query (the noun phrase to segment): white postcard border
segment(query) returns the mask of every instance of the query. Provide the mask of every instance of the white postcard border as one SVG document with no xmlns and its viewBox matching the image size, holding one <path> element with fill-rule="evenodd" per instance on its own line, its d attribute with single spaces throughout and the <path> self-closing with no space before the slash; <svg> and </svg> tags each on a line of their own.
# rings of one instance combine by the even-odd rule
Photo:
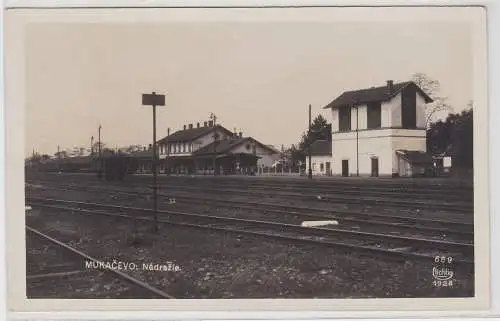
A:
<svg viewBox="0 0 500 321">
<path fill-rule="evenodd" d="M 475 205 L 475 235 L 476 253 L 489 253 L 481 256 L 476 255 L 476 291 L 479 297 L 471 299 L 387 299 L 357 300 L 177 300 L 170 301 L 148 300 L 133 300 L 134 308 L 129 300 L 25 300 L 24 202 L 24 118 L 25 82 L 23 28 L 27 22 L 84 21 L 117 23 L 143 21 L 162 21 L 166 16 L 157 9 L 141 9 L 138 13 L 131 9 L 117 11 L 88 9 L 75 12 L 68 10 L 44 10 L 41 15 L 23 9 L 22 19 L 14 19 L 15 11 L 10 9 L 5 15 L 6 107 L 5 113 L 6 133 L 6 160 L 7 244 L 8 299 L 12 311 L 58 311 L 62 307 L 67 311 L 89 310 L 100 311 L 118 310 L 183 311 L 201 310 L 210 311 L 311 311 L 336 312 L 357 310 L 362 311 L 380 311 L 386 316 L 389 311 L 440 310 L 471 310 L 488 308 L 490 295 L 489 228 L 488 165 L 488 142 L 487 81 L 485 15 L 482 8 L 471 9 L 453 8 L 461 19 L 470 19 L 475 28 L 474 83 L 474 108 L 480 112 L 474 113 L 475 133 L 474 141 Z M 346 7 L 341 14 L 324 9 L 307 8 L 308 14 L 300 14 L 295 11 L 284 15 L 282 10 L 276 15 L 276 8 L 258 16 L 248 13 L 254 9 L 242 9 L 234 10 L 226 16 L 218 14 L 214 17 L 214 9 L 169 9 L 169 19 L 188 19 L 198 21 L 229 19 L 245 20 L 264 19 L 292 19 L 304 21 L 312 20 L 361 21 L 394 18 L 394 12 L 390 15 L 383 12 L 375 15 L 373 9 L 356 8 L 357 12 L 349 14 Z M 443 20 L 437 11 L 442 8 L 413 8 L 410 17 L 400 13 L 395 20 L 404 21 L 417 17 L 428 19 Z M 174 10 L 181 10 L 185 13 L 173 14 Z M 405 9 L 392 8 L 386 11 Z M 369 316 L 376 316 L 371 312 Z"/>
</svg>

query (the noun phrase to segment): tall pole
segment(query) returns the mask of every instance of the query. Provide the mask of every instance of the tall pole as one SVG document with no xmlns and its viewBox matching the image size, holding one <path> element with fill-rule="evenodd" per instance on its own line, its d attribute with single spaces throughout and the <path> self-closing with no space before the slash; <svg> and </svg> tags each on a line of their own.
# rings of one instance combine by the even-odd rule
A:
<svg viewBox="0 0 500 321">
<path fill-rule="evenodd" d="M 91 136 L 91 146 L 90 144 L 91 149 L 90 150 L 91 154 L 91 158 L 93 158 L 93 151 L 94 153 L 93 146 L 93 142 L 94 138 L 95 137 Z"/>
<path fill-rule="evenodd" d="M 359 129 L 359 109 L 360 108 L 356 107 L 356 160 L 357 164 L 356 168 L 357 170 L 355 175 L 359 177 Z"/>
<path fill-rule="evenodd" d="M 154 223 L 155 223 L 154 230 L 156 233 L 159 229 L 158 224 L 158 213 L 157 190 L 157 160 L 158 156 L 156 137 L 156 106 L 165 106 L 165 95 L 157 95 L 156 92 L 152 92 L 152 94 L 142 94 L 142 105 L 147 106 L 152 106 L 153 110 L 153 133 L 152 156 L 152 161 L 153 183 L 153 201 Z"/>
<path fill-rule="evenodd" d="M 170 145 L 171 147 L 169 140 L 170 132 L 170 128 L 168 128 L 167 131 L 167 142 L 166 149 L 167 147 L 166 156 L 165 162 L 166 170 L 167 175 L 169 175 L 169 161 Z"/>
<path fill-rule="evenodd" d="M 308 176 L 309 179 L 312 179 L 312 166 L 311 168 L 312 157 L 311 144 L 312 146 L 311 137 L 311 133 L 312 135 L 311 128 L 312 124 L 311 115 L 311 105 L 309 105 L 309 132 L 308 139 L 309 137 L 308 148 L 308 157 L 309 161 Z"/>
<path fill-rule="evenodd" d="M 216 120 L 217 118 L 215 114 L 211 113 L 210 118 L 213 122 L 214 131 L 213 135 L 214 141 L 214 147 L 213 154 L 214 152 L 213 158 L 213 162 L 214 176 L 217 175 L 216 164 L 216 160 L 217 142 L 216 144 L 217 138 L 217 132 L 215 127 L 216 125 Z"/>
<path fill-rule="evenodd" d="M 102 127 L 99 123 L 98 132 L 98 177 L 101 178 L 102 176 L 102 161 L 101 138 L 101 129 Z"/>
<path fill-rule="evenodd" d="M 60 172 L 60 161 L 61 157 L 60 152 L 60 147 L 58 144 L 57 149 L 57 153 L 58 163 L 57 161 L 58 172 Z"/>
<path fill-rule="evenodd" d="M 156 105 L 155 103 L 152 105 L 153 109 L 153 157 L 152 161 L 153 177 L 153 200 L 154 204 L 155 222 L 155 232 L 159 231 L 158 230 L 158 214 L 157 209 L 158 211 L 157 194 L 157 170 L 156 165 L 157 161 L 156 138 Z M 153 92 L 153 96 L 157 93 Z"/>
<path fill-rule="evenodd" d="M 282 151 L 281 155 L 282 165 L 281 163 L 282 167 L 281 165 L 282 169 L 282 177 L 284 174 L 284 151 L 285 153 L 284 149 L 284 145 L 282 143 L 281 150 Z"/>
</svg>

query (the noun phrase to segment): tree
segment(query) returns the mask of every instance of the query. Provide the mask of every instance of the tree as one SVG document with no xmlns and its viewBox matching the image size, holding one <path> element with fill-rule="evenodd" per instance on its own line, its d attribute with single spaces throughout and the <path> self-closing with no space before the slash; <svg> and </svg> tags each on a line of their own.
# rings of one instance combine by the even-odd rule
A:
<svg viewBox="0 0 500 321">
<path fill-rule="evenodd" d="M 456 167 L 469 169 L 473 168 L 473 114 L 472 103 L 469 103 L 467 108 L 460 113 L 449 114 L 445 121 L 440 120 L 431 124 L 427 132 L 427 147 L 428 151 L 434 154 L 449 153 L 453 160 L 453 166 Z"/>
<path fill-rule="evenodd" d="M 317 115 L 314 119 L 311 124 L 311 130 L 302 133 L 298 146 L 293 145 L 289 148 L 288 153 L 289 153 L 294 167 L 296 166 L 300 166 L 305 164 L 308 148 L 312 143 L 318 140 L 324 140 L 331 141 L 331 135 L 332 127 L 322 115 Z"/>
<path fill-rule="evenodd" d="M 296 168 L 301 167 L 299 166 L 305 162 L 305 160 L 306 155 L 304 151 L 305 150 L 301 150 L 294 144 L 292 144 L 286 151 L 286 153 L 290 159 L 291 167 L 295 169 Z"/>
<path fill-rule="evenodd" d="M 311 123 L 311 130 L 303 133 L 299 145 L 299 150 L 305 151 L 308 147 L 312 143 L 317 140 L 326 140 L 331 141 L 331 124 L 328 124 L 326 119 L 322 115 L 318 115 Z"/>
<path fill-rule="evenodd" d="M 95 142 L 93 145 L 93 152 L 94 154 L 98 154 L 99 152 L 99 142 Z M 106 145 L 101 141 L 100 145 L 101 149 L 101 153 L 104 150 Z"/>
<path fill-rule="evenodd" d="M 425 110 L 425 125 L 427 129 L 431 123 L 433 116 L 438 112 L 442 111 L 446 111 L 450 112 L 452 110 L 450 105 L 447 102 L 447 97 L 439 96 L 440 89 L 440 85 L 439 81 L 429 78 L 426 74 L 422 73 L 415 73 L 412 77 L 412 81 L 424 91 L 427 95 L 433 99 L 433 102 L 426 105 Z"/>
<path fill-rule="evenodd" d="M 69 157 L 69 153 L 65 150 L 61 150 L 63 151 L 57 152 L 53 155 L 57 158 L 65 158 Z"/>
<path fill-rule="evenodd" d="M 86 149 L 83 147 L 79 147 L 75 146 L 71 152 L 70 155 L 72 157 L 80 157 L 85 155 Z"/>
<path fill-rule="evenodd" d="M 129 145 L 129 146 L 122 148 L 119 149 L 122 150 L 127 153 L 132 153 L 140 151 L 142 151 L 143 147 L 140 145 Z"/>
</svg>

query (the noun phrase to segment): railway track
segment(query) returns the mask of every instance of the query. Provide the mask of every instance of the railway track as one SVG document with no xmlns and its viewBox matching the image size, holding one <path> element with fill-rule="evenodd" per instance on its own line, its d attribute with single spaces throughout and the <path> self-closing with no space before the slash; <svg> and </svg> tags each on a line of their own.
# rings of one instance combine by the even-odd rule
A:
<svg viewBox="0 0 500 321">
<path fill-rule="evenodd" d="M 316 203 L 320 199 L 322 203 L 335 204 L 348 204 L 368 206 L 384 206 L 394 208 L 440 210 L 452 211 L 459 213 L 473 213 L 473 203 L 465 201 L 461 202 L 446 201 L 434 202 L 404 198 L 405 196 L 394 192 L 390 198 L 378 197 L 365 197 L 361 195 L 357 197 L 353 196 L 338 195 L 332 196 L 312 194 L 308 195 L 302 195 L 295 193 L 277 193 L 263 190 L 261 191 L 250 191 L 243 189 L 229 189 L 221 187 L 208 189 L 203 187 L 158 185 L 159 190 L 171 191 L 182 197 L 188 197 L 191 192 L 198 192 L 210 195 L 219 194 L 252 197 L 262 199 L 281 199 L 291 201 L 301 201 L 311 203 Z M 148 185 L 138 185 L 126 184 L 126 188 L 152 188 Z M 109 187 L 125 187 L 121 185 L 106 184 L 110 191 Z M 55 186 L 52 182 L 37 182 L 40 184 L 48 184 Z M 184 191 L 184 195 L 178 193 Z"/>
<path fill-rule="evenodd" d="M 472 200 L 473 196 L 473 186 L 454 185 L 451 180 L 445 184 L 432 185 L 426 184 L 407 184 L 407 182 L 400 181 L 396 183 L 390 182 L 381 183 L 374 180 L 358 181 L 360 180 L 334 180 L 325 182 L 321 181 L 303 181 L 295 182 L 284 179 L 280 181 L 260 179 L 253 180 L 227 176 L 220 177 L 176 176 L 176 177 L 160 175 L 158 178 L 158 185 L 192 186 L 207 188 L 223 188 L 255 190 L 263 190 L 283 192 L 286 191 L 290 192 L 297 191 L 314 194 L 340 193 L 344 192 L 359 195 L 373 195 L 388 194 L 390 197 L 394 193 L 409 195 L 415 198 L 426 198 L 446 197 L 447 200 Z M 60 176 L 56 175 L 29 176 L 31 180 L 49 180 L 53 182 L 58 180 L 68 182 L 78 183 L 87 182 L 98 182 L 96 178 L 90 175 L 75 175 L 68 174 Z M 149 184 L 152 178 L 145 176 L 131 176 L 123 183 L 128 184 Z"/>
<path fill-rule="evenodd" d="M 372 211 L 377 211 L 376 208 L 369 212 L 342 209 L 342 210 L 327 208 L 293 205 L 290 202 L 285 205 L 259 201 L 239 200 L 225 198 L 203 197 L 198 195 L 174 193 L 170 194 L 159 191 L 158 194 L 159 198 L 175 198 L 191 205 L 211 205 L 224 208 L 237 209 L 256 210 L 276 213 L 286 215 L 294 215 L 306 218 L 334 218 L 347 220 L 353 222 L 364 222 L 377 220 L 383 224 L 389 223 L 400 224 L 404 224 L 417 228 L 425 227 L 432 228 L 437 228 L 446 231 L 463 231 L 470 234 L 473 234 L 473 223 L 469 223 L 452 220 L 419 217 L 421 216 L 417 213 L 407 214 L 382 214 Z M 73 185 L 56 185 L 52 184 L 48 185 L 39 186 L 39 188 L 49 190 L 78 190 L 96 193 L 111 193 L 116 196 L 125 196 L 125 198 L 131 198 L 150 197 L 151 192 L 143 188 L 139 190 L 129 187 L 113 188 L 97 186 Z"/>
<path fill-rule="evenodd" d="M 455 261 L 469 264 L 473 264 L 474 246 L 468 243 L 437 240 L 354 231 L 335 228 L 307 228 L 295 225 L 264 221 L 195 214 L 186 212 L 161 210 L 157 212 L 160 223 L 180 226 L 221 231 L 228 233 L 244 234 L 261 237 L 283 239 L 290 241 L 312 243 L 324 246 L 333 246 L 344 251 L 384 257 L 401 260 L 416 259 L 424 259 L 433 260 L 435 256 L 444 254 L 454 257 Z M 50 199 L 31 199 L 30 205 L 75 213 L 112 216 L 135 221 L 152 221 L 151 216 L 156 213 L 150 209 L 106 204 Z"/>
<path fill-rule="evenodd" d="M 242 195 L 247 195 L 262 198 L 268 198 L 270 197 L 290 200 L 315 201 L 320 197 L 322 202 L 331 203 L 341 203 L 372 205 L 381 205 L 394 207 L 443 209 L 461 212 L 473 211 L 473 203 L 462 200 L 439 199 L 435 194 L 431 197 L 428 195 L 417 195 L 415 194 L 407 195 L 395 192 L 373 192 L 369 193 L 349 190 L 345 190 L 314 192 L 309 191 L 305 192 L 284 192 L 283 189 L 276 188 L 270 191 L 265 187 L 238 189 L 230 189 L 219 186 L 174 186 L 162 184 L 158 187 L 163 190 L 181 190 L 193 192 L 201 192 L 209 194 Z M 411 195 L 411 200 L 406 197 Z"/>
<path fill-rule="evenodd" d="M 222 175 L 218 176 L 204 175 L 170 175 L 160 174 L 158 178 L 160 182 L 166 180 L 178 183 L 185 182 L 189 184 L 195 180 L 197 184 L 210 184 L 222 182 L 231 186 L 252 186 L 257 187 L 264 186 L 269 187 L 314 188 L 351 187 L 364 189 L 404 189 L 408 191 L 418 192 L 447 190 L 454 193 L 459 192 L 471 192 L 474 187 L 472 182 L 465 180 L 458 180 L 451 178 L 365 178 L 348 177 L 350 178 L 338 177 L 324 180 L 314 178 L 310 180 L 304 178 L 280 177 L 254 176 L 228 176 Z M 73 178 L 79 181 L 85 180 L 92 181 L 96 181 L 95 173 L 63 173 L 60 175 L 56 173 L 30 173 L 30 177 L 34 179 L 38 177 L 55 179 L 60 178 L 66 180 Z M 127 178 L 127 181 L 134 182 L 143 182 L 151 179 L 151 175 L 132 175 Z"/>
<path fill-rule="evenodd" d="M 30 226 L 26 225 L 27 239 L 27 273 L 26 280 L 28 298 L 42 298 L 55 297 L 67 299 L 72 298 L 137 298 L 174 299 L 174 297 L 135 278 L 119 270 L 107 269 L 96 269 L 88 268 L 84 262 L 90 262 L 98 264 L 99 260 L 90 256 L 83 252 Z"/>
<path fill-rule="evenodd" d="M 409 196 L 416 199 L 434 200 L 438 200 L 442 201 L 443 195 L 443 189 L 434 189 L 416 190 L 407 188 L 403 185 L 396 188 L 365 187 L 355 186 L 331 186 L 317 187 L 313 186 L 301 187 L 285 185 L 265 185 L 261 184 L 257 185 L 252 184 L 248 186 L 243 187 L 246 192 L 255 193 L 260 193 L 263 191 L 272 191 L 274 195 L 293 196 L 311 196 L 322 195 L 326 197 L 330 195 L 338 195 L 370 197 L 376 196 L 393 197 Z M 217 185 L 213 184 L 202 184 L 193 186 L 193 184 L 179 184 L 173 186 L 194 189 L 222 189 L 231 192 L 235 189 L 241 188 L 241 186 L 231 184 Z M 472 201 L 472 191 L 464 191 L 446 195 L 446 202 L 456 201 L 462 202 L 465 200 Z M 158 185 L 163 188 L 172 187 L 172 185 L 161 183 Z"/>
</svg>

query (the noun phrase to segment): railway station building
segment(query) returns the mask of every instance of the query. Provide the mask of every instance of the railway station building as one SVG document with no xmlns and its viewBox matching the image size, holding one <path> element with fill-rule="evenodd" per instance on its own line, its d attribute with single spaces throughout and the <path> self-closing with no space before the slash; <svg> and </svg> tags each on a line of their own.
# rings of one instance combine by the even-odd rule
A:
<svg viewBox="0 0 500 321">
<path fill-rule="evenodd" d="M 426 153 L 426 129 L 425 106 L 433 100 L 412 81 L 397 83 L 390 80 L 384 86 L 344 92 L 323 108 L 331 110 L 332 118 L 332 148 L 331 167 L 333 175 L 352 176 L 413 176 L 422 174 L 432 166 L 432 157 Z"/>
<path fill-rule="evenodd" d="M 256 173 L 260 167 L 271 167 L 274 162 L 280 158 L 280 152 L 262 143 L 251 137 L 243 137 L 242 132 L 232 132 L 220 125 L 214 125 L 212 121 L 202 123 L 185 125 L 182 129 L 164 137 L 157 142 L 158 154 L 158 165 L 160 173 L 195 174 L 214 174 L 214 170 L 218 174 L 249 174 Z M 142 159 L 140 170 L 151 171 L 151 161 L 152 152 L 144 151 L 140 155 Z"/>
</svg>

